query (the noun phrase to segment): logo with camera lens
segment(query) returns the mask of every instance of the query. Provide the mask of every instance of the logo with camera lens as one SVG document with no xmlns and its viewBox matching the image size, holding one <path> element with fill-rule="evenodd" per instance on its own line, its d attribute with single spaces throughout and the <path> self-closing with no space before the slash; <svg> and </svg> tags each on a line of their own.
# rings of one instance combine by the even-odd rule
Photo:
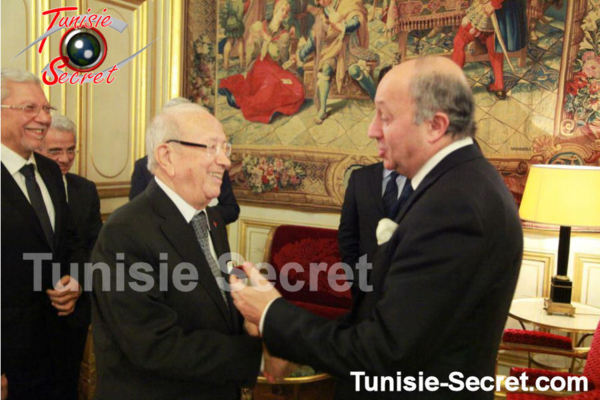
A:
<svg viewBox="0 0 600 400">
<path fill-rule="evenodd" d="M 67 83 L 72 85 L 90 83 L 98 84 L 103 83 L 112 83 L 116 78 L 116 72 L 152 44 L 151 43 L 119 62 L 108 66 L 103 65 L 108 53 L 108 45 L 102 29 L 111 28 L 122 34 L 128 24 L 107 14 L 107 9 L 103 9 L 101 13 L 91 13 L 91 9 L 87 9 L 87 14 L 83 15 L 66 16 L 61 14 L 70 11 L 77 11 L 77 7 L 61 7 L 44 11 L 41 15 L 50 15 L 51 19 L 46 32 L 17 54 L 17 57 L 31 47 L 39 43 L 37 52 L 41 54 L 48 37 L 57 32 L 65 30 L 60 42 L 59 50 L 60 54 L 53 58 L 41 71 L 42 81 L 48 85 L 63 84 Z"/>
<path fill-rule="evenodd" d="M 71 29 L 64 34 L 61 40 L 60 48 L 62 60 L 65 62 L 67 67 L 77 72 L 87 72 L 95 69 L 102 64 L 107 54 L 107 46 L 106 41 L 101 32 L 93 28 L 78 28 L 76 29 Z"/>
</svg>

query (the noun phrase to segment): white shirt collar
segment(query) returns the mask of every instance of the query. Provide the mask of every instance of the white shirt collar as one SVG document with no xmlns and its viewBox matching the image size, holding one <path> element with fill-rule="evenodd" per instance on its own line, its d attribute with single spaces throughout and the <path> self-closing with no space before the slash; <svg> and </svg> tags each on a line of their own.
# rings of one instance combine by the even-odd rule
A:
<svg viewBox="0 0 600 400">
<path fill-rule="evenodd" d="M 206 209 L 198 210 L 196 209 L 188 203 L 179 195 L 173 190 L 169 187 L 156 176 L 154 178 L 159 187 L 160 187 L 174 204 L 181 213 L 187 223 L 190 223 L 193 217 Z"/>
<path fill-rule="evenodd" d="M 1 154 L 2 162 L 5 166 L 11 175 L 18 173 L 23 166 L 29 163 L 33 163 L 37 171 L 37 167 L 33 151 L 30 156 L 29 159 L 25 159 L 8 147 L 1 143 Z"/>
<path fill-rule="evenodd" d="M 467 137 L 462 139 L 456 140 L 440 150 L 427 161 L 419 170 L 412 179 L 411 181 L 413 189 L 416 190 L 427 174 L 432 171 L 437 164 L 443 160 L 446 156 L 455 151 L 463 147 L 469 146 L 474 143 L 473 139 L 471 137 Z"/>
</svg>

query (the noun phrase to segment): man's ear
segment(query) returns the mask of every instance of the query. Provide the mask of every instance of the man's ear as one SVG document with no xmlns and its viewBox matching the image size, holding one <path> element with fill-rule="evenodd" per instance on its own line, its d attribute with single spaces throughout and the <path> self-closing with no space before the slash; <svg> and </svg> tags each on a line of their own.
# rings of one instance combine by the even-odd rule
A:
<svg viewBox="0 0 600 400">
<path fill-rule="evenodd" d="M 449 125 L 449 118 L 447 114 L 442 112 L 436 112 L 433 117 L 429 122 L 430 129 L 429 132 L 429 139 L 432 143 L 437 141 L 445 136 Z"/>
<path fill-rule="evenodd" d="M 166 143 L 161 143 L 155 150 L 155 160 L 159 167 L 165 171 L 167 175 L 171 177 L 174 176 L 175 170 L 173 162 L 173 158 L 174 154 L 173 155 L 172 148 Z"/>
</svg>

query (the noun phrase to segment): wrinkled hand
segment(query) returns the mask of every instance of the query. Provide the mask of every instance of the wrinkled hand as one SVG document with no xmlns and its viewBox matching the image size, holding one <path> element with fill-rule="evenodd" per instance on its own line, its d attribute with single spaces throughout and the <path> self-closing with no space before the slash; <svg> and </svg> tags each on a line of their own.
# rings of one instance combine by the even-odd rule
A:
<svg viewBox="0 0 600 400">
<path fill-rule="evenodd" d="M 2 374 L 1 377 L 1 392 L 0 399 L 2 400 L 6 400 L 8 396 L 8 382 L 7 378 L 5 374 Z"/>
<path fill-rule="evenodd" d="M 66 316 L 70 314 L 74 311 L 76 303 L 81 294 L 81 288 L 78 281 L 65 274 L 55 286 L 54 290 L 48 289 L 46 292 L 52 304 L 58 311 L 58 316 Z"/>
<path fill-rule="evenodd" d="M 244 320 L 244 327 L 248 335 L 255 337 L 261 337 L 260 332 L 258 326 L 246 320 Z"/>
<path fill-rule="evenodd" d="M 244 317 L 248 321 L 258 326 L 262 315 L 267 305 L 274 299 L 281 297 L 280 293 L 271 285 L 250 262 L 246 262 L 241 265 L 249 280 L 250 286 L 245 284 L 233 274 L 230 275 L 230 282 L 232 289 L 232 296 L 236 307 Z"/>
<path fill-rule="evenodd" d="M 269 383 L 275 383 L 290 375 L 294 370 L 297 366 L 297 365 L 286 360 L 272 356 L 265 348 L 263 354 L 265 363 L 264 368 L 263 374 Z"/>
</svg>

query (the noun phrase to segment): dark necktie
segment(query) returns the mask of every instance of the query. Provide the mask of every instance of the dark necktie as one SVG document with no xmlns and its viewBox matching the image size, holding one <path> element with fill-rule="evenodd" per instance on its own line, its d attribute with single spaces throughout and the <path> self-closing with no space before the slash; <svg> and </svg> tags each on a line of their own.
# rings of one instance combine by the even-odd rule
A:
<svg viewBox="0 0 600 400">
<path fill-rule="evenodd" d="M 400 193 L 400 196 L 392 208 L 390 212 L 387 216 L 388 218 L 395 219 L 398 212 L 406 202 L 414 190 L 413 189 L 410 183 L 410 179 L 406 178 L 406 180 L 402 189 L 402 193 Z M 396 184 L 396 194 L 398 189 L 398 187 Z"/>
<path fill-rule="evenodd" d="M 39 220 L 45 236 L 51 248 L 53 248 L 53 231 L 49 216 L 42 196 L 40 188 L 35 178 L 34 165 L 32 164 L 27 164 L 20 169 L 20 172 L 25 178 L 26 187 L 30 202 Z"/>
<path fill-rule="evenodd" d="M 413 192 L 414 191 L 411 185 L 411 181 L 407 177 L 404 186 L 396 204 L 395 209 L 394 207 L 392 218 L 395 218 L 398 213 L 400 209 L 406 202 Z"/>
<path fill-rule="evenodd" d="M 208 238 L 208 220 L 205 212 L 201 211 L 192 218 L 191 223 L 206 260 L 216 281 L 226 305 L 228 305 L 226 296 L 219 283 L 223 278 L 217 262 L 212 255 L 210 250 L 210 246 Z"/>
<path fill-rule="evenodd" d="M 395 171 L 392 171 L 389 176 L 389 180 L 386 186 L 382 199 L 384 207 L 384 212 L 386 217 L 390 218 L 394 218 L 393 212 L 395 208 L 398 198 L 398 188 L 396 180 L 399 174 Z"/>
</svg>

